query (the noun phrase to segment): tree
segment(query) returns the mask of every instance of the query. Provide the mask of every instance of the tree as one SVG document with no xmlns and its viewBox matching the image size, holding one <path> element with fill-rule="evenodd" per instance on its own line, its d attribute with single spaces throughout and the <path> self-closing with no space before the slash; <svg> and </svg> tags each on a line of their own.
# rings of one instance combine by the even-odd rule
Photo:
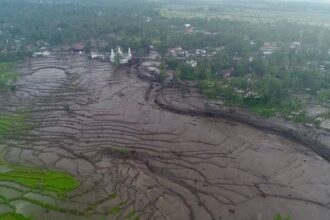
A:
<svg viewBox="0 0 330 220">
<path fill-rule="evenodd" d="M 283 89 L 281 81 L 268 74 L 262 79 L 257 82 L 256 87 L 257 87 L 256 90 L 259 96 L 261 96 L 262 100 L 265 103 L 263 104 L 271 103 L 275 103 L 277 102 L 284 96 L 285 92 L 284 87 Z"/>
</svg>

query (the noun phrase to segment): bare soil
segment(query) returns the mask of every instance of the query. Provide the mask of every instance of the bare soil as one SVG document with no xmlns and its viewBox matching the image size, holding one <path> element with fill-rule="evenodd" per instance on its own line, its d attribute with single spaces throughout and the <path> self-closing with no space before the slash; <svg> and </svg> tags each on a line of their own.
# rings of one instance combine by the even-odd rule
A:
<svg viewBox="0 0 330 220">
<path fill-rule="evenodd" d="M 23 108 L 30 112 L 34 130 L 29 134 L 18 136 L 16 141 L 9 141 L 2 147 L 6 149 L 5 159 L 11 162 L 66 171 L 76 176 L 81 182 L 81 187 L 70 194 L 65 204 L 83 209 L 92 205 L 90 219 L 105 215 L 105 219 L 124 219 L 134 210 L 141 219 L 160 220 L 164 219 L 183 220 L 229 220 L 272 219 L 277 212 L 301 220 L 319 219 L 330 220 L 330 163 L 304 145 L 264 129 L 258 129 L 226 118 L 185 115 L 165 110 L 155 103 L 155 98 L 159 96 L 160 86 L 141 80 L 136 74 L 128 73 L 127 68 L 113 69 L 109 63 L 89 60 L 84 56 L 72 55 L 58 57 L 40 58 L 32 59 L 20 65 L 19 70 L 21 77 L 17 86 L 18 90 L 9 100 L 1 99 L 0 113 L 4 113 Z M 61 219 L 64 214 L 60 212 L 44 212 L 39 210 L 35 212 L 42 219 Z M 121 202 L 124 204 L 119 213 L 109 214 L 107 211 Z M 176 93 L 171 101 L 181 102 Z M 69 215 L 74 219 L 87 219 L 82 217 Z"/>
</svg>

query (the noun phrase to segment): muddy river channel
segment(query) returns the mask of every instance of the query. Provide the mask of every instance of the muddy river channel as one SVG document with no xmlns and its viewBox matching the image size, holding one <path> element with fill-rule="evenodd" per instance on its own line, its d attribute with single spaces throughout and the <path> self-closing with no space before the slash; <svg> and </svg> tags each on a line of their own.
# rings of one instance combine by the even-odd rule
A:
<svg viewBox="0 0 330 220">
<path fill-rule="evenodd" d="M 156 95 L 160 92 L 158 88 L 150 88 L 150 83 L 123 69 L 115 70 L 109 63 L 90 60 L 82 55 L 67 55 L 62 57 L 34 58 L 19 65 L 18 70 L 20 77 L 17 83 L 17 91 L 13 94 L 0 99 L 0 113 L 4 114 L 16 111 L 28 111 L 32 130 L 7 141 L 1 146 L 6 161 L 17 164 L 67 172 L 76 177 L 80 182 L 80 186 L 62 199 L 58 199 L 25 190 L 21 186 L 6 188 L 3 182 L 0 192 L 11 198 L 27 194 L 37 200 L 55 205 L 60 208 L 49 210 L 27 200 L 16 200 L 11 205 L 15 207 L 17 212 L 32 216 L 37 220 L 79 219 L 204 220 L 272 220 L 277 212 L 296 220 L 330 220 L 330 163 L 303 145 L 267 131 L 260 130 L 241 123 L 219 118 L 182 115 L 164 110 L 154 102 Z M 0 205 L 0 212 L 7 208 Z M 69 213 L 66 209 L 78 210 Z M 78 212 L 82 210 L 88 210 L 82 214 Z"/>
</svg>

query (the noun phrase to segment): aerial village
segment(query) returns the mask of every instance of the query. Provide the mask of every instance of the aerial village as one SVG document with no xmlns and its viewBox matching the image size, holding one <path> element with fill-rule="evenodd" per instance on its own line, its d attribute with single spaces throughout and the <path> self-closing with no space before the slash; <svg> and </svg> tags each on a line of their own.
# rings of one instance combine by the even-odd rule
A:
<svg viewBox="0 0 330 220">
<path fill-rule="evenodd" d="M 132 50 L 128 47 L 126 52 L 123 51 L 122 47 L 118 46 L 114 49 L 106 51 L 106 49 L 98 50 L 98 46 L 93 46 L 86 49 L 85 43 L 79 42 L 72 45 L 52 46 L 45 41 L 40 40 L 35 42 L 27 42 L 27 40 L 23 38 L 11 38 L 7 31 L 15 27 L 13 27 L 7 24 L 0 26 L 0 35 L 4 40 L 0 41 L 0 56 L 5 54 L 18 53 L 31 54 L 32 57 L 46 57 L 55 52 L 70 52 L 74 54 L 87 54 L 90 58 L 113 63 L 126 64 L 133 58 Z M 180 60 L 194 67 L 198 66 L 198 60 L 203 59 L 215 59 L 216 55 L 226 50 L 226 45 L 219 47 L 206 47 L 202 48 L 186 49 L 182 46 L 178 45 L 175 47 L 167 48 L 165 55 L 168 58 Z M 302 47 L 302 43 L 301 39 L 293 42 L 284 44 L 283 42 L 258 42 L 245 36 L 244 39 L 248 47 L 253 48 L 248 56 L 248 61 L 251 62 L 257 57 L 261 56 L 265 58 L 269 57 L 275 53 L 280 51 L 289 49 L 299 51 Z M 192 24 L 184 24 L 180 29 L 184 34 L 189 35 L 199 33 L 205 35 L 216 35 L 219 33 L 214 33 L 197 29 Z M 232 75 L 235 71 L 232 67 L 222 71 L 222 75 L 228 77 Z M 233 56 L 231 58 L 234 63 L 240 63 L 242 58 L 238 52 Z M 92 39 L 91 42 L 96 41 L 94 45 L 98 43 L 103 44 L 108 48 L 108 44 L 100 39 Z M 325 63 L 318 63 L 320 70 L 325 70 Z M 150 48 L 156 48 L 158 47 L 150 45 Z M 147 22 L 150 22 L 150 18 L 147 18 Z"/>
<path fill-rule="evenodd" d="M 89 58 L 104 61 L 108 61 L 112 63 L 125 64 L 127 64 L 133 57 L 132 52 L 130 48 L 128 48 L 127 53 L 123 52 L 121 48 L 122 47 L 117 47 L 117 48 L 116 52 L 113 48 L 110 52 L 102 52 L 95 50 L 91 51 L 89 54 Z M 86 46 L 82 43 L 76 43 L 70 48 L 70 52 L 73 54 L 86 54 L 85 47 Z M 32 57 L 46 57 L 51 55 L 51 52 L 45 48 L 41 48 L 40 50 L 32 53 Z"/>
</svg>

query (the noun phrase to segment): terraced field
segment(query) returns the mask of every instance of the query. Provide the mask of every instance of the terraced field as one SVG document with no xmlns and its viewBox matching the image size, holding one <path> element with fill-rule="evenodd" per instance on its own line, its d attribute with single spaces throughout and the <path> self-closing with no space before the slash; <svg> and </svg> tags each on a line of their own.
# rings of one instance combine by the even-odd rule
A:
<svg viewBox="0 0 330 220">
<path fill-rule="evenodd" d="M 115 70 L 107 63 L 89 60 L 85 56 L 73 55 L 64 55 L 60 57 L 34 58 L 18 66 L 19 77 L 14 95 L 0 95 L 0 115 L 21 114 L 28 126 L 23 126 L 22 132 L 18 129 L 9 136 L 4 137 L 1 146 L 4 162 L 0 166 L 0 215 L 12 211 L 36 220 L 79 219 L 149 219 L 153 220 L 172 219 L 176 220 L 241 219 L 271 219 L 278 213 L 291 216 L 295 219 L 330 219 L 330 167 L 329 163 L 303 146 L 282 137 L 241 124 L 221 119 L 186 116 L 165 111 L 155 104 L 154 99 L 161 87 L 141 80 L 126 68 Z M 60 193 L 45 184 L 29 185 L 19 182 L 14 183 L 2 176 L 18 169 L 29 169 L 39 175 L 53 173 L 72 183 L 64 186 L 64 193 Z M 73 177 L 79 181 L 79 186 Z"/>
</svg>

